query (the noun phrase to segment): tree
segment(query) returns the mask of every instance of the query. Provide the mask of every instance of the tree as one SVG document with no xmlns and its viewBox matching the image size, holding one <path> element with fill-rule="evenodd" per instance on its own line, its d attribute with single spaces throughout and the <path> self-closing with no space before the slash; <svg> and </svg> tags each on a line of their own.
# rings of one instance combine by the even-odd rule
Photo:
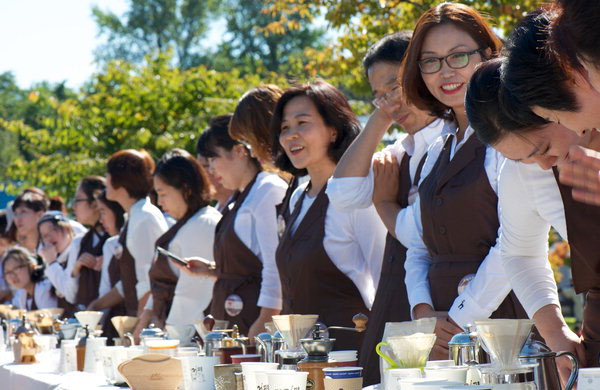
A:
<svg viewBox="0 0 600 390">
<path fill-rule="evenodd" d="M 343 85 L 349 92 L 361 96 L 367 96 L 369 91 L 361 64 L 361 60 L 369 46 L 385 35 L 404 29 L 412 29 L 421 14 L 432 6 L 443 2 L 443 0 L 317 0 L 309 1 L 287 0 L 262 0 L 269 13 L 278 16 L 275 21 L 263 28 L 268 32 L 282 32 L 296 29 L 298 24 L 290 16 L 296 15 L 311 23 L 316 17 L 321 16 L 329 23 L 329 27 L 339 32 L 336 42 L 319 50 L 307 49 L 305 54 L 310 60 L 306 67 L 307 72 L 313 76 L 320 75 L 338 85 Z M 510 32 L 520 18 L 540 4 L 541 0 L 463 0 L 462 2 L 489 15 L 493 26 L 506 35 Z"/>
<path fill-rule="evenodd" d="M 186 68 L 192 67 L 194 55 L 199 48 L 199 44 L 207 29 L 207 21 L 211 12 L 215 7 L 215 2 L 211 0 L 130 0 L 130 8 L 122 18 L 111 12 L 102 10 L 97 6 L 92 9 L 93 16 L 100 29 L 100 35 L 107 36 L 107 42 L 99 47 L 96 51 L 96 59 L 102 62 L 115 59 L 120 59 L 132 62 L 141 62 L 146 55 L 173 49 L 176 53 L 179 66 Z"/>
<path fill-rule="evenodd" d="M 40 186 L 50 193 L 68 197 L 72 196 L 77 182 L 84 176 L 104 173 L 106 159 L 113 153 L 124 148 L 143 148 L 148 150 L 154 158 L 158 158 L 167 151 L 176 147 L 182 147 L 192 152 L 198 136 L 212 117 L 232 111 L 238 99 L 246 90 L 263 82 L 275 82 L 285 88 L 285 81 L 272 73 L 261 80 L 257 75 L 241 76 L 238 71 L 218 72 L 202 66 L 186 70 L 174 67 L 170 54 L 162 54 L 153 58 L 149 56 L 143 64 L 136 64 L 120 61 L 109 62 L 103 71 L 95 75 L 86 85 L 78 95 L 59 100 L 41 94 L 38 103 L 49 104 L 53 111 L 38 118 L 39 128 L 29 125 L 20 120 L 0 120 L 0 129 L 19 137 L 19 147 L 32 158 L 19 157 L 10 162 L 6 168 L 0 172 L 1 178 L 19 182 L 24 186 Z"/>
<path fill-rule="evenodd" d="M 228 0 L 222 4 L 222 13 L 225 17 L 227 29 L 224 39 L 215 52 L 203 57 L 200 62 L 220 70 L 235 68 L 239 69 L 242 73 L 261 74 L 268 72 L 277 72 L 295 76 L 303 72 L 306 59 L 303 55 L 304 49 L 308 47 L 319 50 L 323 47 L 325 30 L 312 25 L 298 15 L 292 15 L 290 19 L 296 28 L 285 32 L 267 31 L 265 27 L 276 21 L 273 15 L 265 11 L 265 4 L 260 1 Z"/>
</svg>

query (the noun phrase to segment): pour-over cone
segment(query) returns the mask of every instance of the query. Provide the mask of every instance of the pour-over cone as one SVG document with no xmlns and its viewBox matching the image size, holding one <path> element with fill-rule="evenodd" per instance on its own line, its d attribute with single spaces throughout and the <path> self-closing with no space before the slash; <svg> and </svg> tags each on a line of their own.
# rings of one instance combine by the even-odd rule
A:
<svg viewBox="0 0 600 390">
<path fill-rule="evenodd" d="M 111 319 L 113 325 L 117 331 L 120 338 L 124 338 L 126 333 L 131 332 L 132 334 L 138 321 L 137 317 L 127 316 L 116 316 Z"/>
<path fill-rule="evenodd" d="M 104 312 L 98 311 L 79 311 L 74 314 L 76 318 L 84 328 L 87 325 L 90 330 L 91 331 L 95 330 Z"/>
<path fill-rule="evenodd" d="M 400 368 L 423 368 L 425 365 L 436 339 L 436 335 L 432 333 L 415 333 L 415 334 L 404 336 L 393 336 L 388 338 L 387 342 L 392 349 Z"/>
<path fill-rule="evenodd" d="M 519 366 L 519 354 L 530 333 L 534 322 L 528 319 L 491 319 L 489 320 L 475 321 L 477 328 L 478 336 L 491 356 L 492 363 L 496 365 L 501 369 L 510 369 Z"/>
<path fill-rule="evenodd" d="M 304 315 L 293 314 L 289 315 L 276 315 L 272 317 L 276 328 L 281 334 L 288 348 L 301 350 L 300 343 L 300 339 L 307 337 L 308 334 L 318 319 L 318 315 Z"/>
</svg>

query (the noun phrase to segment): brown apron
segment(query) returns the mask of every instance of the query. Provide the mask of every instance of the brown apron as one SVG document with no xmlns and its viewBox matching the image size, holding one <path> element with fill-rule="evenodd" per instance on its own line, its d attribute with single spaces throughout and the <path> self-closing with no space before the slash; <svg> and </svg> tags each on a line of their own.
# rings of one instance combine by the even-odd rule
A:
<svg viewBox="0 0 600 390">
<path fill-rule="evenodd" d="M 108 345 L 114 345 L 113 338 L 118 338 L 119 336 L 111 321 L 112 317 L 126 315 L 126 310 L 123 302 L 111 307 L 105 317 L 105 321 L 102 328 L 103 332 L 102 335 L 106 337 Z M 120 280 L 119 259 L 117 255 L 113 255 L 110 260 L 107 270 L 109 275 L 110 284 L 113 288 Z"/>
<path fill-rule="evenodd" d="M 89 305 L 92 301 L 98 297 L 98 290 L 100 282 L 101 272 L 86 267 L 82 267 L 80 271 L 78 292 L 77 291 L 75 303 L 80 304 L 85 306 Z M 102 255 L 102 251 L 103 245 L 109 236 L 105 232 L 102 236 L 98 236 L 99 239 L 96 245 L 93 244 L 94 237 L 97 233 L 94 228 L 90 228 L 81 239 L 78 257 L 85 253 L 89 253 L 95 257 Z"/>
<path fill-rule="evenodd" d="M 169 264 L 169 260 L 166 256 L 159 254 L 150 269 L 149 274 L 150 283 L 153 299 L 153 312 L 158 321 L 157 325 L 161 326 L 165 324 L 167 318 L 172 304 L 178 279 L 178 277 L 172 270 Z M 189 212 L 156 240 L 156 246 L 168 250 L 169 244 L 179 231 L 189 220 L 193 216 L 195 212 Z"/>
<path fill-rule="evenodd" d="M 291 181 L 289 184 L 283 199 L 281 203 L 276 206 L 277 222 L 278 236 L 281 237 L 289 221 L 290 215 L 289 203 L 292 195 L 295 190 L 298 186 L 298 176 L 293 176 Z"/>
<path fill-rule="evenodd" d="M 481 263 L 496 243 L 499 225 L 497 210 L 498 197 L 491 187 L 484 166 L 486 146 L 480 142 L 476 136 L 471 136 L 450 161 L 450 152 L 453 136 L 450 134 L 430 174 L 424 179 L 419 188 L 423 234 L 423 240 L 433 260 L 428 275 L 433 306 L 435 311 L 448 311 L 457 297 L 459 284 L 465 276 L 476 273 Z M 527 314 L 512 291 L 491 316 L 491 318 L 527 318 Z"/>
<path fill-rule="evenodd" d="M 262 280 L 262 262 L 239 238 L 235 232 L 234 227 L 235 219 L 238 211 L 256 181 L 256 176 L 238 196 L 232 209 L 224 212 L 222 217 L 216 227 L 214 243 L 214 257 L 216 264 L 217 279 L 214 286 L 210 312 L 215 319 L 228 320 L 231 326 L 237 324 L 241 334 L 247 335 L 250 327 L 258 317 L 261 309 L 257 306 Z"/>
<path fill-rule="evenodd" d="M 124 303 L 126 310 L 126 314 L 129 316 L 137 316 L 138 304 L 138 300 L 136 288 L 137 280 L 135 269 L 135 261 L 128 249 L 126 245 L 126 241 L 129 221 L 127 221 L 119 236 L 118 242 L 121 244 L 122 250 L 121 256 L 118 263 L 120 268 L 119 271 L 124 293 Z"/>
<path fill-rule="evenodd" d="M 283 302 L 282 314 L 319 314 L 319 321 L 329 326 L 343 326 L 354 327 L 352 319 L 356 313 L 370 314 L 354 282 L 336 267 L 327 254 L 323 244 L 325 233 L 325 220 L 329 202 L 324 185 L 292 236 L 291 229 L 301 210 L 306 191 L 302 193 L 291 216 L 287 227 L 280 241 L 276 254 L 276 259 L 281 282 Z M 335 350 L 358 350 L 362 340 L 362 333 L 331 330 L 330 337 L 336 339 L 334 346 Z"/>
<path fill-rule="evenodd" d="M 573 284 L 576 293 L 587 292 L 586 301 L 583 314 L 583 323 L 582 330 L 588 366 L 593 367 L 600 366 L 599 358 L 600 354 L 600 230 L 597 225 L 600 220 L 600 207 L 575 201 L 572 197 L 572 187 L 561 184 L 558 178 L 558 170 L 553 166 L 553 170 L 560 192 L 564 207 L 567 231 L 570 247 L 571 264 Z"/>
<path fill-rule="evenodd" d="M 411 320 L 410 306 L 404 281 L 405 277 L 405 271 L 404 266 L 407 249 L 396 239 L 389 232 L 386 237 L 386 241 L 379 283 L 364 337 L 363 343 L 360 349 L 359 366 L 364 367 L 363 378 L 363 385 L 368 386 L 380 382 L 379 358 L 375 351 L 376 345 L 382 340 L 386 322 L 399 322 Z M 420 174 L 426 155 L 421 158 L 414 180 L 411 184 L 409 165 L 411 157 L 405 152 L 400 164 L 400 185 L 397 197 L 397 201 L 401 208 L 407 207 L 409 194 L 412 183 L 419 184 Z"/>
</svg>

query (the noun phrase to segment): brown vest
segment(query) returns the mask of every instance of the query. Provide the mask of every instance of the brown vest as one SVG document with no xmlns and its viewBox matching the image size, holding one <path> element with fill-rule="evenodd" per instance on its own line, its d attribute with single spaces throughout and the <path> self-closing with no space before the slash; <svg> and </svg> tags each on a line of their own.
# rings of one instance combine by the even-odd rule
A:
<svg viewBox="0 0 600 390">
<path fill-rule="evenodd" d="M 558 170 L 553 166 L 553 171 L 560 191 L 564 207 L 567 231 L 570 247 L 571 265 L 574 288 L 577 293 L 585 292 L 591 289 L 600 289 L 600 231 L 599 227 L 600 219 L 600 207 L 576 201 L 572 197 L 572 187 L 561 184 L 558 178 Z"/>
<path fill-rule="evenodd" d="M 283 302 L 282 314 L 319 314 L 319 321 L 329 326 L 343 326 L 354 327 L 351 317 L 360 312 L 369 314 L 355 283 L 337 268 L 326 253 L 323 243 L 325 235 L 325 220 L 329 202 L 324 185 L 292 236 L 291 229 L 300 212 L 306 191 L 302 193 L 291 216 L 286 230 L 281 238 L 276 254 L 276 260 L 281 282 Z M 329 336 L 336 339 L 334 346 L 336 350 L 357 350 L 361 343 L 362 335 L 353 332 L 332 330 Z"/>
<path fill-rule="evenodd" d="M 210 313 L 217 319 L 230 321 L 230 326 L 237 324 L 241 334 L 247 335 L 250 327 L 258 317 L 261 308 L 257 306 L 262 280 L 262 262 L 239 238 L 235 232 L 234 227 L 235 218 L 239 209 L 256 181 L 256 176 L 238 196 L 232 209 L 224 211 L 223 215 L 216 228 L 214 243 L 214 257 L 216 264 L 217 279 L 214 286 Z M 225 308 L 227 298 L 235 294 L 241 298 L 243 305 L 242 311 L 233 316 L 228 314 Z"/>
<path fill-rule="evenodd" d="M 128 249 L 126 245 L 126 241 L 129 221 L 127 221 L 119 236 L 118 242 L 121 244 L 122 248 L 121 256 L 119 260 L 120 274 L 124 295 L 124 300 L 127 316 L 137 316 L 138 304 L 138 300 L 136 288 L 137 280 L 135 269 L 135 261 Z"/>
<path fill-rule="evenodd" d="M 159 324 L 163 325 L 167 319 L 173 300 L 178 279 L 178 277 L 172 270 L 169 264 L 169 260 L 166 256 L 159 254 L 150 269 L 149 273 L 150 283 L 153 299 L 153 312 L 157 319 Z M 176 235 L 179 230 L 185 225 L 194 214 L 194 212 L 189 212 L 155 241 L 157 246 L 168 250 L 169 244 Z"/>
<path fill-rule="evenodd" d="M 107 337 L 107 341 L 108 345 L 113 345 L 112 338 L 118 338 L 119 336 L 111 320 L 112 317 L 126 315 L 126 309 L 123 301 L 109 309 L 108 313 L 105 317 L 105 321 L 102 328 L 103 332 L 102 335 Z M 120 272 L 119 257 L 114 254 L 111 258 L 107 269 L 111 287 L 114 287 L 120 280 Z"/>
<path fill-rule="evenodd" d="M 100 272 L 87 267 L 82 267 L 80 271 L 79 284 L 75 302 L 76 304 L 89 305 L 92 301 L 98 297 L 98 290 L 100 282 L 101 273 Z M 102 255 L 102 249 L 103 245 L 109 236 L 105 232 L 102 236 L 98 236 L 99 239 L 96 245 L 93 244 L 94 236 L 98 234 L 92 226 L 84 235 L 81 240 L 78 257 L 85 253 L 89 253 L 95 257 Z"/>
<path fill-rule="evenodd" d="M 458 285 L 462 278 L 469 274 L 475 274 L 489 251 L 496 243 L 499 225 L 497 210 L 498 197 L 491 187 L 484 167 L 486 148 L 474 135 L 469 138 L 450 162 L 450 150 L 453 137 L 451 134 L 447 140 L 431 172 L 420 185 L 419 190 L 423 231 L 423 240 L 432 257 L 432 261 L 428 276 L 433 304 L 436 311 L 448 311 L 458 295 Z M 527 318 L 526 313 L 512 291 L 493 314 L 492 318 Z"/>
<path fill-rule="evenodd" d="M 386 242 L 379 282 L 364 338 L 360 351 L 359 366 L 364 367 L 363 378 L 363 386 L 380 383 L 379 359 L 375 351 L 375 347 L 382 339 L 386 322 L 411 321 L 410 306 L 404 281 L 405 277 L 405 271 L 404 266 L 407 249 L 396 239 L 389 232 L 386 237 Z M 400 163 L 400 185 L 397 197 L 397 201 L 401 208 L 407 207 L 409 194 L 412 184 L 418 184 L 422 167 L 427 155 L 420 160 L 414 180 L 411 184 L 409 165 L 411 156 L 405 153 Z"/>
<path fill-rule="evenodd" d="M 293 193 L 298 186 L 298 176 L 293 176 L 291 181 L 289 184 L 284 197 L 281 203 L 276 206 L 276 211 L 278 219 L 278 224 L 281 219 L 287 226 L 291 213 L 290 214 L 289 204 L 290 200 Z"/>
</svg>

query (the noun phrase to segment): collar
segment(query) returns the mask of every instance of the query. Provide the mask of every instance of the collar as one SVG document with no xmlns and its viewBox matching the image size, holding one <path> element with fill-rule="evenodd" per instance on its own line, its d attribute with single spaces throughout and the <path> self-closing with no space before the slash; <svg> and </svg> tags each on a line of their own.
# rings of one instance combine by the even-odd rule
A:
<svg viewBox="0 0 600 390">
<path fill-rule="evenodd" d="M 429 124 L 415 133 L 407 135 L 401 142 L 404 149 L 410 156 L 414 155 L 416 149 L 427 149 L 440 135 L 446 127 L 446 121 L 440 118 L 438 118 L 429 123 Z"/>
<path fill-rule="evenodd" d="M 145 206 L 147 202 L 150 202 L 150 199 L 147 197 L 139 199 L 131 208 L 129 214 L 131 215 L 141 210 Z"/>
<path fill-rule="evenodd" d="M 444 121 L 444 126 L 441 132 L 441 135 L 445 137 L 445 136 L 450 135 L 456 135 L 458 128 L 455 122 L 451 121 Z M 468 125 L 463 138 L 463 141 L 469 139 L 471 135 L 475 134 L 474 133 L 474 129 L 470 126 L 472 125 Z"/>
</svg>

